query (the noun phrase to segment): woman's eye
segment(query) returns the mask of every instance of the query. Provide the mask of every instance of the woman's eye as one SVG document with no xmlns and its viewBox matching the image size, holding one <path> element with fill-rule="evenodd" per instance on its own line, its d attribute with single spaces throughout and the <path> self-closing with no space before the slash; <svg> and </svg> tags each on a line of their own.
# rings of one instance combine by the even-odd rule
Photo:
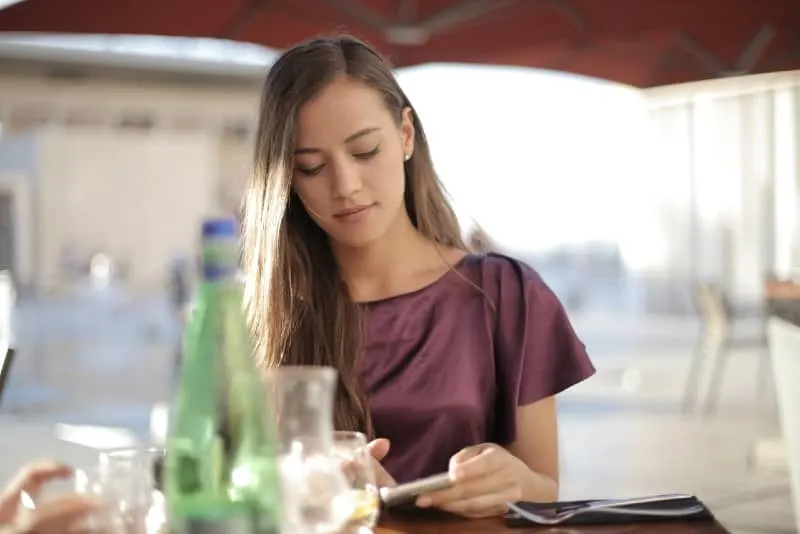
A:
<svg viewBox="0 0 800 534">
<path fill-rule="evenodd" d="M 320 173 L 324 166 L 325 165 L 318 165 L 318 166 L 310 168 L 297 167 L 297 170 L 303 174 L 310 176 L 316 175 Z"/>
<path fill-rule="evenodd" d="M 370 159 L 377 155 L 380 151 L 380 146 L 376 146 L 375 148 L 367 152 L 355 153 L 354 156 L 359 159 L 366 160 Z"/>
<path fill-rule="evenodd" d="M 307 176 L 313 176 L 319 174 L 325 167 L 324 163 L 313 167 L 296 166 L 297 171 Z M 380 151 L 380 147 L 379 145 L 369 151 L 354 153 L 352 156 L 360 160 L 369 160 L 376 156 Z"/>
</svg>

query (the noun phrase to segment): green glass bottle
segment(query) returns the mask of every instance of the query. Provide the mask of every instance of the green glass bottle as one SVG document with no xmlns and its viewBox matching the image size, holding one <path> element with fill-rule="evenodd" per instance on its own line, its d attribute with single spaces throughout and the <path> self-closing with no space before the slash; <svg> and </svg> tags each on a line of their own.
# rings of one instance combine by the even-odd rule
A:
<svg viewBox="0 0 800 534">
<path fill-rule="evenodd" d="M 267 411 L 266 399 L 254 360 L 251 340 L 242 307 L 242 289 L 238 279 L 239 252 L 237 223 L 233 220 L 216 219 L 204 222 L 202 230 L 202 277 L 184 339 L 184 355 L 172 409 L 164 466 L 163 481 L 171 533 L 176 534 L 275 534 L 280 532 L 280 497 L 276 453 L 276 433 Z"/>
</svg>

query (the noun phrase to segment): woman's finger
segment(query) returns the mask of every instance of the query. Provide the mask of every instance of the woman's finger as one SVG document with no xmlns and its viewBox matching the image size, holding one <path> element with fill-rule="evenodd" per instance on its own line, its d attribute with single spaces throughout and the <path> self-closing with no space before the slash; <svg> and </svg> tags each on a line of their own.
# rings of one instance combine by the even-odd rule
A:
<svg viewBox="0 0 800 534">
<path fill-rule="evenodd" d="M 373 460 L 373 468 L 376 480 L 376 484 L 380 487 L 393 487 L 397 485 L 395 480 L 383 467 L 380 463 L 388 453 L 390 448 L 390 440 L 383 438 L 379 438 L 372 441 L 367 444 L 367 449 Z"/>
<path fill-rule="evenodd" d="M 340 468 L 350 484 L 353 484 L 357 477 L 360 470 L 364 469 L 358 462 L 354 460 L 340 459 Z"/>
<path fill-rule="evenodd" d="M 471 518 L 495 517 L 505 513 L 507 509 L 506 504 L 507 501 L 503 495 L 494 493 L 474 497 L 462 500 L 451 502 L 441 506 L 441 510 Z"/>
<path fill-rule="evenodd" d="M 421 495 L 417 500 L 417 506 L 424 507 L 441 506 L 448 503 L 460 501 L 472 498 L 481 495 L 486 495 L 503 491 L 509 482 L 498 472 L 491 472 L 481 476 L 463 480 L 457 481 L 449 488 L 428 493 Z"/>
<path fill-rule="evenodd" d="M 372 441 L 367 444 L 367 449 L 370 454 L 374 458 L 379 461 L 382 461 L 389 451 L 391 445 L 389 440 L 384 438 L 379 438 Z"/>
<path fill-rule="evenodd" d="M 37 494 L 43 485 L 53 479 L 60 478 L 66 478 L 72 475 L 73 469 L 65 464 L 49 459 L 43 459 L 27 464 L 23 469 L 19 471 L 7 486 L 5 490 L 14 492 L 25 491 L 33 496 Z"/>
<path fill-rule="evenodd" d="M 458 481 L 477 477 L 481 477 L 502 467 L 508 452 L 498 446 L 486 445 L 469 455 L 464 455 L 459 458 L 457 454 L 451 461 L 451 473 L 454 479 Z"/>
<path fill-rule="evenodd" d="M 83 495 L 72 494 L 60 497 L 39 507 L 25 519 L 16 532 L 23 534 L 33 533 L 38 534 L 58 534 L 68 532 L 79 521 L 87 517 L 99 507 L 99 501 L 91 497 Z"/>
<path fill-rule="evenodd" d="M 422 495 L 416 500 L 419 507 L 440 506 L 446 503 L 465 499 L 501 488 L 504 484 L 503 476 L 499 469 L 502 465 L 502 451 L 497 453 L 497 448 L 487 443 L 463 449 L 450 459 L 450 473 L 454 483 L 452 487 Z"/>
<path fill-rule="evenodd" d="M 486 448 L 486 444 L 477 444 L 479 445 L 470 446 L 460 450 L 450 458 L 449 465 L 451 472 L 458 466 L 477 456 Z"/>
<path fill-rule="evenodd" d="M 69 466 L 53 460 L 38 460 L 27 465 L 15 475 L 0 497 L 0 522 L 10 521 L 14 516 L 20 504 L 20 495 L 24 490 L 30 497 L 35 499 L 45 484 L 54 479 L 70 477 L 73 471 Z"/>
</svg>

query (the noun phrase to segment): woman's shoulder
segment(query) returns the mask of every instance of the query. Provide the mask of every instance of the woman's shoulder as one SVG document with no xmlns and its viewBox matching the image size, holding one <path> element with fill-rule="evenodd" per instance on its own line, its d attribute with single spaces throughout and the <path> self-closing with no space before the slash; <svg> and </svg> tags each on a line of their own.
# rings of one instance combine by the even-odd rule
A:
<svg viewBox="0 0 800 534">
<path fill-rule="evenodd" d="M 546 285 L 537 270 L 523 260 L 495 252 L 478 254 L 474 253 L 469 254 L 462 259 L 457 266 L 459 272 L 471 281 L 486 291 L 497 292 L 520 290 L 526 286 L 546 288 Z"/>
<path fill-rule="evenodd" d="M 456 260 L 452 260 L 449 271 L 439 279 L 420 289 L 400 295 L 366 303 L 367 309 L 374 310 L 378 308 L 403 310 L 431 305 L 435 302 L 437 307 L 459 307 L 479 295 L 483 301 L 488 297 L 489 309 L 501 302 L 518 301 L 533 289 L 534 294 L 543 290 L 547 291 L 547 287 L 534 269 L 523 261 L 499 253 L 469 253 Z"/>
<path fill-rule="evenodd" d="M 507 317 L 517 317 L 524 316 L 535 317 L 544 322 L 551 320 L 560 315 L 565 315 L 564 307 L 557 296 L 536 270 L 536 269 L 524 261 L 507 255 L 495 253 L 472 254 L 464 258 L 459 266 L 459 272 L 487 297 L 492 314 Z"/>
<path fill-rule="evenodd" d="M 524 260 L 504 254 L 496 252 L 488 252 L 486 253 L 469 253 L 461 260 L 460 265 L 465 268 L 481 269 L 491 273 L 497 276 L 520 275 L 533 275 L 538 276 L 535 269 Z"/>
</svg>

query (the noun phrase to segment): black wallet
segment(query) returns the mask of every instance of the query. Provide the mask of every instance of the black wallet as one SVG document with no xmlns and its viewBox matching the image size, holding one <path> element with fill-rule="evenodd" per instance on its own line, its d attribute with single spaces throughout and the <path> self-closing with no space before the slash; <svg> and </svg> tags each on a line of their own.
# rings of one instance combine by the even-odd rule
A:
<svg viewBox="0 0 800 534">
<path fill-rule="evenodd" d="M 706 521 L 715 520 L 708 507 L 695 497 L 681 499 L 651 502 L 646 504 L 632 505 L 614 509 L 613 513 L 605 512 L 601 510 L 582 513 L 564 521 L 559 525 L 605 525 L 679 521 Z M 526 511 L 535 513 L 555 509 L 559 511 L 582 507 L 594 503 L 606 502 L 606 500 L 581 500 L 577 501 L 564 501 L 548 503 L 518 502 L 514 504 Z M 651 514 L 646 515 L 630 513 L 626 515 L 625 510 L 662 510 L 666 512 L 683 509 L 690 507 L 701 507 L 699 511 L 689 514 L 680 516 Z M 514 512 L 508 512 L 504 517 L 506 524 L 511 527 L 529 527 L 534 523 Z"/>
</svg>

